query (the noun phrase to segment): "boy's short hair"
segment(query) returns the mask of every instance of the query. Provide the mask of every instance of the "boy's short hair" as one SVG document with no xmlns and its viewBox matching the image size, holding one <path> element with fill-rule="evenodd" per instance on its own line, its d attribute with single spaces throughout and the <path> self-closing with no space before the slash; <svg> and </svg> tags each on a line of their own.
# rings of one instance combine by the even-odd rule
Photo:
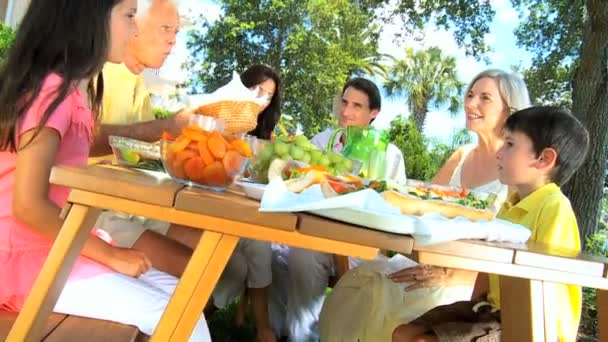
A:
<svg viewBox="0 0 608 342">
<path fill-rule="evenodd" d="M 533 149 L 538 157 L 546 148 L 553 148 L 557 153 L 557 158 L 554 170 L 550 173 L 551 181 L 561 186 L 567 182 L 576 171 L 584 162 L 589 146 L 589 135 L 587 130 L 581 122 L 569 112 L 556 107 L 546 106 L 535 106 L 517 112 L 508 117 L 503 129 L 513 132 L 523 133 L 532 141 Z"/>
</svg>

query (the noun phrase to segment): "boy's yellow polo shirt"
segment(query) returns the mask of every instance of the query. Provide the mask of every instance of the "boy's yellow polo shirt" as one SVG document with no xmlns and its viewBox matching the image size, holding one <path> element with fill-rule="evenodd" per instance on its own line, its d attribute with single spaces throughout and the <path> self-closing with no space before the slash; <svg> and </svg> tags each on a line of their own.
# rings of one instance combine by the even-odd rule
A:
<svg viewBox="0 0 608 342">
<path fill-rule="evenodd" d="M 577 255 L 581 249 L 579 233 L 576 218 L 569 201 L 563 194 L 557 184 L 551 183 L 540 188 L 521 200 L 515 194 L 511 195 L 503 205 L 496 217 L 526 226 L 532 231 L 530 241 L 540 242 L 560 250 L 571 250 L 573 256 Z M 558 336 L 560 341 L 575 341 L 581 314 L 582 298 L 582 288 L 578 286 L 558 284 L 556 291 L 557 296 L 554 300 L 557 304 Z M 497 275 L 490 275 L 490 286 L 488 296 L 489 301 L 500 309 L 500 302 L 499 283 Z"/>
<path fill-rule="evenodd" d="M 150 121 L 155 119 L 150 100 L 150 95 L 141 76 L 132 73 L 124 64 L 106 63 L 103 68 L 104 86 L 103 106 L 101 120 L 101 124 L 112 124 L 116 125 L 129 124 L 146 121 Z"/>
</svg>

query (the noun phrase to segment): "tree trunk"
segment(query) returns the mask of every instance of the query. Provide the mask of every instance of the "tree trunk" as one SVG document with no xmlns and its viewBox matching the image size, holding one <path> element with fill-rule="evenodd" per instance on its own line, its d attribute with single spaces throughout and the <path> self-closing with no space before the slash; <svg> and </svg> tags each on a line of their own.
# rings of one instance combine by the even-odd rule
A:
<svg viewBox="0 0 608 342">
<path fill-rule="evenodd" d="M 416 127 L 421 134 L 423 133 L 424 125 L 426 118 L 426 116 L 428 112 L 426 103 L 422 106 L 424 107 L 418 108 L 414 107 L 412 111 L 411 115 L 413 115 L 413 120 Z"/>
<path fill-rule="evenodd" d="M 573 113 L 586 125 L 590 135 L 590 147 L 588 156 L 584 164 L 563 189 L 571 200 L 576 215 L 583 243 L 585 237 L 597 231 L 599 218 L 601 213 L 601 204 L 608 147 L 608 9 L 603 0 L 587 0 L 586 5 L 588 16 L 585 26 L 580 62 L 575 74 L 573 84 Z"/>
</svg>

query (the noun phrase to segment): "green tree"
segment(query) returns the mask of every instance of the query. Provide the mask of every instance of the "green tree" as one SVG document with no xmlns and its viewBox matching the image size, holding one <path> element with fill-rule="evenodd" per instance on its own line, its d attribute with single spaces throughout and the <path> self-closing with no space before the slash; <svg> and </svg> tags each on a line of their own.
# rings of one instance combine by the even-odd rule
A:
<svg viewBox="0 0 608 342">
<path fill-rule="evenodd" d="M 426 50 L 415 51 L 410 48 L 405 48 L 405 58 L 397 61 L 389 70 L 389 76 L 384 85 L 389 96 L 394 95 L 404 95 L 416 126 L 421 132 L 430 106 L 442 106 L 448 104 L 450 113 L 456 113 L 462 105 L 462 91 L 464 84 L 457 78 L 456 61 L 454 57 L 444 55 L 439 48 L 433 47 Z"/>
<path fill-rule="evenodd" d="M 3 63 L 7 55 L 8 51 L 12 45 L 15 37 L 15 32 L 11 28 L 11 27 L 1 22 L 0 23 L 0 63 Z"/>
<path fill-rule="evenodd" d="M 515 33 L 519 44 L 535 54 L 531 69 L 526 72 L 527 79 L 534 100 L 539 103 L 552 103 L 572 108 L 573 113 L 586 125 L 590 133 L 591 147 L 586 162 L 564 189 L 571 200 L 576 213 L 582 235 L 589 236 L 598 229 L 598 225 L 608 149 L 608 71 L 608 6 L 601 0 L 512 0 L 514 6 L 527 15 Z"/>
<path fill-rule="evenodd" d="M 424 180 L 430 180 L 436 172 L 433 166 L 433 163 L 429 155 L 427 148 L 427 144 L 424 137 L 416 127 L 413 120 L 398 117 L 391 122 L 389 131 L 390 141 L 398 147 L 402 152 L 404 156 L 406 167 L 407 177 L 411 179 Z"/>
<path fill-rule="evenodd" d="M 368 68 L 378 55 L 377 51 L 379 28 L 374 22 L 374 6 L 373 2 L 338 0 L 333 1 L 311 0 L 257 0 L 251 1 L 223 0 L 221 17 L 213 24 L 205 23 L 190 36 L 189 47 L 193 57 L 191 64 L 199 70 L 193 85 L 197 90 L 212 91 L 228 81 L 233 71 L 241 71 L 250 64 L 262 62 L 270 65 L 280 72 L 284 86 L 283 111 L 300 124 L 305 134 L 312 135 L 322 128 L 317 123 L 327 121 L 331 116 L 333 99 L 352 72 Z"/>
<path fill-rule="evenodd" d="M 379 76 L 383 79 L 387 79 L 389 74 L 388 73 L 389 69 L 388 66 L 394 63 L 396 60 L 392 55 L 386 54 L 378 54 L 380 55 L 369 57 L 364 59 L 361 64 L 354 69 L 350 70 L 347 79 L 348 79 L 355 75 L 359 76 L 363 76 L 367 75 L 372 76 Z"/>
<path fill-rule="evenodd" d="M 453 31 L 456 42 L 465 50 L 466 54 L 481 59 L 490 49 L 484 39 L 486 34 L 490 32 L 490 25 L 495 14 L 490 1 L 468 0 L 400 0 L 384 19 L 390 21 L 401 18 L 403 30 L 396 37 L 408 37 L 418 34 L 429 24 L 433 23 L 438 27 Z M 392 4 L 390 0 L 377 0 L 376 3 Z"/>
<path fill-rule="evenodd" d="M 584 165 L 564 188 L 572 203 L 578 218 L 582 236 L 590 236 L 598 227 L 602 188 L 608 154 L 608 69 L 608 9 L 605 0 L 511 0 L 512 5 L 519 10 L 522 21 L 516 32 L 518 44 L 534 54 L 533 66 L 525 74 L 534 102 L 539 103 L 552 103 L 567 106 L 570 102 L 572 111 L 589 129 L 591 140 L 590 153 Z M 431 23 L 453 30 L 457 42 L 469 54 L 481 59 L 489 49 L 483 40 L 495 15 L 491 1 L 465 0 L 460 1 L 442 0 L 401 0 L 390 16 L 401 18 L 404 22 L 403 34 L 409 35 Z"/>
<path fill-rule="evenodd" d="M 389 130 L 390 141 L 397 146 L 402 152 L 404 156 L 406 166 L 407 178 L 412 179 L 430 181 L 453 152 L 464 143 L 470 143 L 470 136 L 468 136 L 468 140 L 459 132 L 453 136 L 452 140 L 449 145 L 438 143 L 434 143 L 431 145 L 429 140 L 423 136 L 416 126 L 412 118 L 405 119 L 401 117 L 397 117 L 391 123 Z"/>
</svg>

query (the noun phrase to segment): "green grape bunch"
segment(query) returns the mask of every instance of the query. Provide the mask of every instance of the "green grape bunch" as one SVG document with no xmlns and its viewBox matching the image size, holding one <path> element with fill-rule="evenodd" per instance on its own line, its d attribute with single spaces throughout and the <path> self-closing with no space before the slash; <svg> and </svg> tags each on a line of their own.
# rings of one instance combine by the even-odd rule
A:
<svg viewBox="0 0 608 342">
<path fill-rule="evenodd" d="M 268 169 L 272 161 L 276 159 L 281 159 L 286 161 L 295 160 L 313 166 L 321 166 L 326 167 L 327 171 L 335 175 L 341 175 L 350 172 L 353 168 L 353 162 L 339 153 L 333 152 L 328 152 L 320 149 L 315 145 L 306 137 L 302 135 L 287 137 L 279 137 L 273 142 L 267 142 L 261 150 L 257 151 L 249 170 L 250 178 L 255 182 L 264 184 L 268 182 Z"/>
</svg>

